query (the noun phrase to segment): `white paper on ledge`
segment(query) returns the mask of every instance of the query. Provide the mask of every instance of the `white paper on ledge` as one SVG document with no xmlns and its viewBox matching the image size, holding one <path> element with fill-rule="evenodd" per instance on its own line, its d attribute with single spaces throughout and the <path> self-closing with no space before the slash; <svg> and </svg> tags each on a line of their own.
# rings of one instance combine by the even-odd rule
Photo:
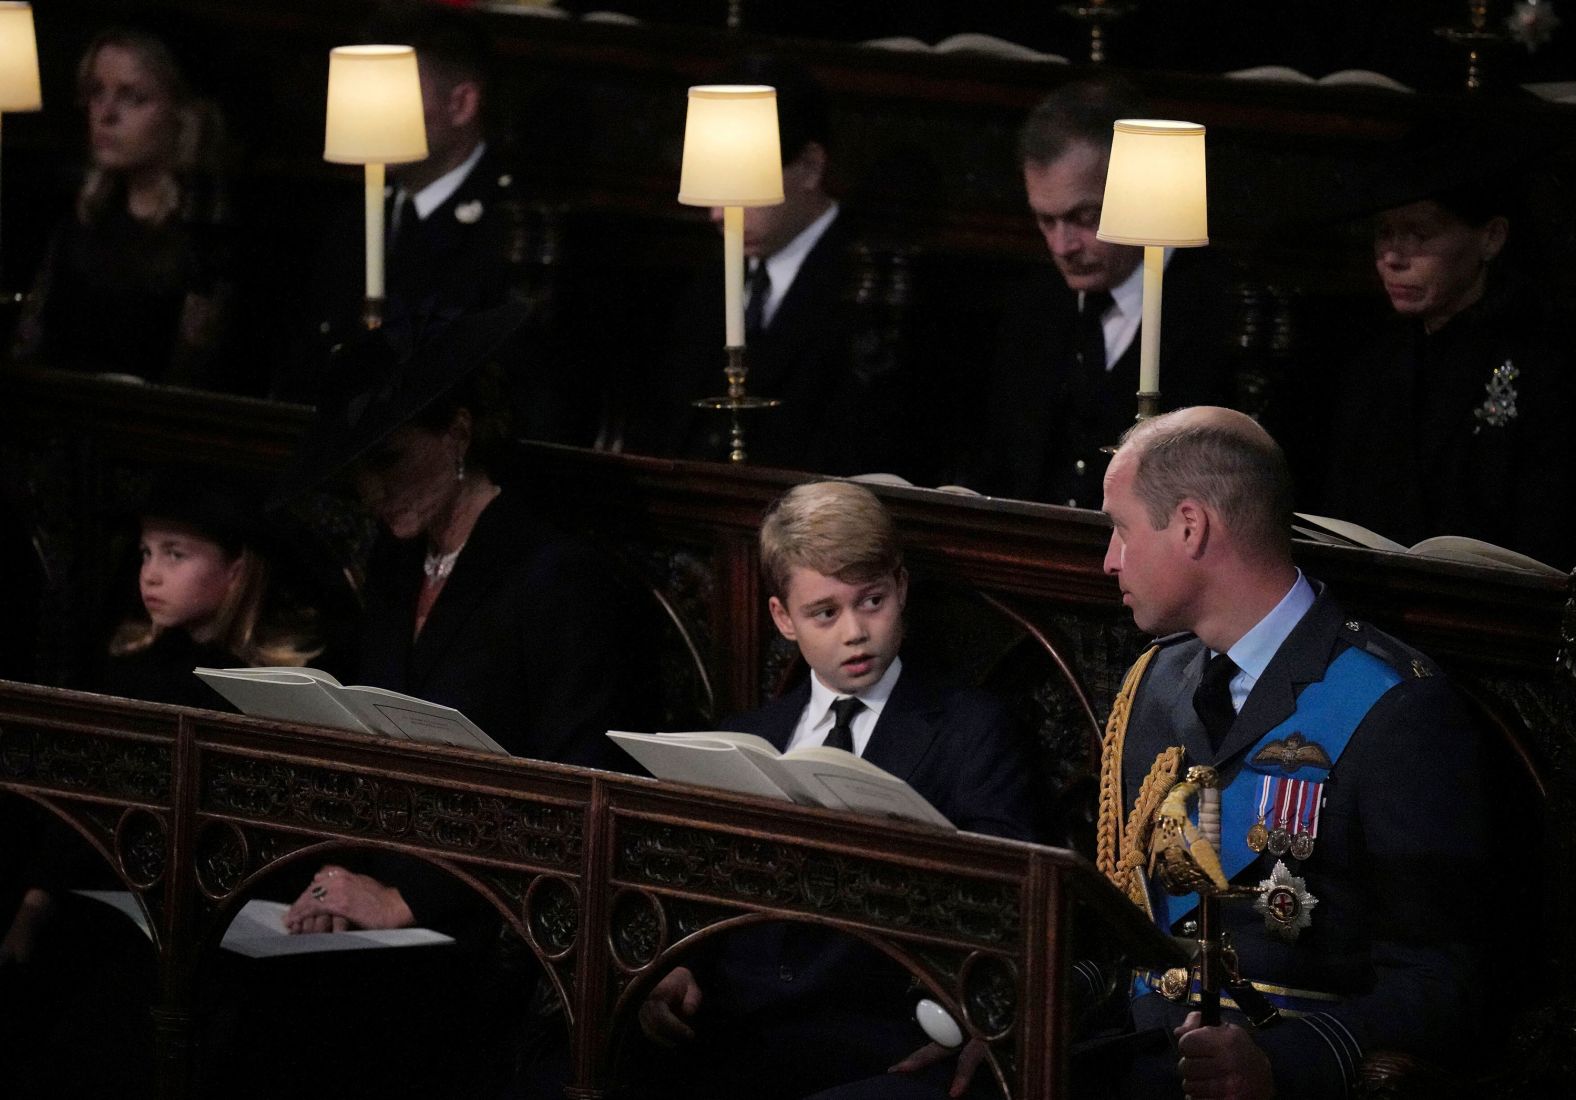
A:
<svg viewBox="0 0 1576 1100">
<path fill-rule="evenodd" d="M 253 899 L 246 903 L 232 921 L 220 943 L 224 949 L 252 958 L 307 954 L 334 951 L 430 945 L 454 942 L 451 937 L 424 927 L 383 930 L 361 930 L 333 933 L 291 934 L 283 928 L 283 918 L 290 906 L 281 902 Z M 130 892 L 107 890 L 75 890 L 78 895 L 103 903 L 121 912 L 152 938 L 143 912 Z"/>
</svg>

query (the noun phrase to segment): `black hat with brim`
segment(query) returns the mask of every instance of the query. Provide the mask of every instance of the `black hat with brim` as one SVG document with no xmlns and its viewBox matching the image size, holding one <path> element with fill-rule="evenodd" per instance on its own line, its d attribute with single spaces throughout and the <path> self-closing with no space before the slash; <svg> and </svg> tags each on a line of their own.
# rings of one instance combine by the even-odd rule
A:
<svg viewBox="0 0 1576 1100">
<path fill-rule="evenodd" d="M 524 303 L 512 302 L 485 310 L 462 315 L 445 324 L 429 323 L 419 334 L 400 326 L 380 328 L 341 346 L 331 358 L 316 415 L 297 448 L 289 472 L 274 495 L 278 503 L 317 486 L 346 469 L 480 367 L 493 360 L 523 326 L 530 311 Z"/>
</svg>

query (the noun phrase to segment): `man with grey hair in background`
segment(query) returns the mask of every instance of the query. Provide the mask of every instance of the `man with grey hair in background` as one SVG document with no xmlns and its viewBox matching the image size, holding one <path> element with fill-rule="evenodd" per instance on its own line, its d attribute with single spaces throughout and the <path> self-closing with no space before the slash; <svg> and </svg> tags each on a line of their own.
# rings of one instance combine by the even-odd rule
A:
<svg viewBox="0 0 1576 1100">
<path fill-rule="evenodd" d="M 1052 261 L 1018 285 L 1007 302 L 987 385 L 987 424 L 963 482 L 984 492 L 1077 507 L 1098 508 L 1107 448 L 1134 419 L 1139 370 L 1143 248 L 1102 242 L 1098 236 L 1113 123 L 1121 118 L 1150 116 L 1146 101 L 1126 82 L 1109 80 L 1069 83 L 1050 95 L 1031 112 L 1020 134 L 1018 152 L 1028 204 Z M 1229 368 L 1231 305 L 1228 274 L 1206 249 L 1185 249 L 1166 256 L 1166 319 L 1161 331 L 1164 402 L 1167 407 L 1230 401 L 1234 392 Z"/>
</svg>

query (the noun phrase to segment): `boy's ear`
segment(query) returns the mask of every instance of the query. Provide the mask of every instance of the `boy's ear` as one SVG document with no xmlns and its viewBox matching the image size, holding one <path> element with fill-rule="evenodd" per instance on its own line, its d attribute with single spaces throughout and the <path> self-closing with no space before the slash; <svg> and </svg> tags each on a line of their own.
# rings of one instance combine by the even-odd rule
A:
<svg viewBox="0 0 1576 1100">
<path fill-rule="evenodd" d="M 899 611 L 905 609 L 908 589 L 909 575 L 906 567 L 900 566 L 895 574 L 895 593 Z"/>
<path fill-rule="evenodd" d="M 793 642 L 797 642 L 796 631 L 792 619 L 785 606 L 777 596 L 771 596 L 768 603 L 769 610 L 774 623 L 782 636 L 787 640 Z"/>
</svg>

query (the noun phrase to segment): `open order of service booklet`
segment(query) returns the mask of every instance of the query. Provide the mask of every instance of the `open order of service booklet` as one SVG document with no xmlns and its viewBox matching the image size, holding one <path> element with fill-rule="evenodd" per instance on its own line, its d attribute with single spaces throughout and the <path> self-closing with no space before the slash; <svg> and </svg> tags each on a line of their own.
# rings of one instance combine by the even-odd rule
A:
<svg viewBox="0 0 1576 1100">
<path fill-rule="evenodd" d="M 1293 532 L 1313 541 L 1334 545 L 1355 546 L 1420 557 L 1436 558 L 1480 565 L 1488 565 L 1564 577 L 1563 571 L 1538 560 L 1494 544 L 1464 536 L 1434 536 L 1408 547 L 1350 521 L 1298 512 L 1294 514 Z"/>
<path fill-rule="evenodd" d="M 847 751 L 823 746 L 808 746 L 782 753 L 760 736 L 733 732 L 639 733 L 608 731 L 608 735 L 658 779 L 717 788 L 743 794 L 866 815 L 895 818 L 953 831 L 956 827 L 904 781 Z"/>
<path fill-rule="evenodd" d="M 467 748 L 505 756 L 509 753 L 458 710 L 378 687 L 342 685 L 333 675 L 312 668 L 274 667 L 215 669 L 198 667 L 192 671 L 248 716 L 355 731 L 397 739 Z"/>
</svg>

